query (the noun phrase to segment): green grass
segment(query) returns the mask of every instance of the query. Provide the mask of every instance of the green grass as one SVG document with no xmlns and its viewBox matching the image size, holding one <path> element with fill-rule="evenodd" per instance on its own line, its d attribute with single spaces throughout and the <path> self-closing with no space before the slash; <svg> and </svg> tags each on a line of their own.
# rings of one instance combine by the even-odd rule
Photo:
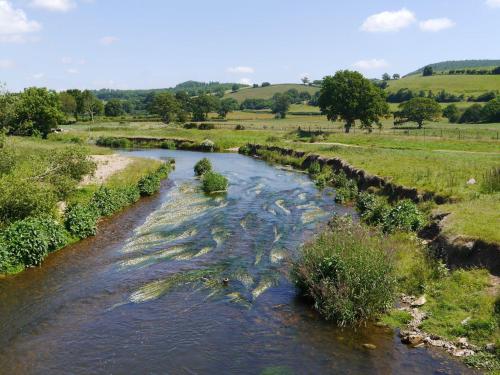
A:
<svg viewBox="0 0 500 375">
<path fill-rule="evenodd" d="M 500 332 L 497 323 L 498 317 L 494 314 L 496 296 L 488 290 L 490 283 L 490 274 L 485 270 L 456 270 L 446 277 L 430 285 L 426 293 L 428 302 L 421 308 L 430 315 L 423 323 L 422 328 L 427 331 L 452 340 L 456 340 L 460 337 L 466 337 L 473 343 L 481 345 L 490 342 L 500 342 Z M 470 317 L 469 323 L 465 325 L 460 322 Z"/>
<path fill-rule="evenodd" d="M 254 99 L 270 99 L 274 94 L 278 93 L 282 93 L 291 89 L 297 89 L 299 92 L 306 91 L 312 95 L 320 89 L 318 87 L 301 85 L 302 84 L 278 84 L 265 87 L 260 87 L 256 88 L 250 87 L 241 89 L 237 92 L 233 93 L 227 93 L 224 97 L 230 97 L 236 99 L 239 103 L 249 98 Z"/>
<path fill-rule="evenodd" d="M 390 81 L 388 90 L 392 92 L 398 91 L 399 89 L 406 88 L 417 92 L 421 90 L 427 91 L 432 90 L 435 94 L 442 90 L 456 94 L 464 94 L 468 96 L 472 95 L 476 96 L 488 91 L 495 91 L 500 89 L 500 75 L 436 75 L 429 77 L 424 77 L 420 75 L 413 75 L 397 80 Z"/>
</svg>

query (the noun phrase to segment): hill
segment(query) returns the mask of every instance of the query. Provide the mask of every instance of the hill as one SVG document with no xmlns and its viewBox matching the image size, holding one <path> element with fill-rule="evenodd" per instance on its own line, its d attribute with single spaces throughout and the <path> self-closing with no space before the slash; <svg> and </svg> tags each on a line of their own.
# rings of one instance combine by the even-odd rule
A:
<svg viewBox="0 0 500 375">
<path fill-rule="evenodd" d="M 274 94 L 278 93 L 282 93 L 287 91 L 291 89 L 295 89 L 300 92 L 305 91 L 312 95 L 318 91 L 319 91 L 319 87 L 313 86 L 307 86 L 300 84 L 277 84 L 264 87 L 260 87 L 256 88 L 250 87 L 240 89 L 238 92 L 232 93 L 226 93 L 225 97 L 235 98 L 240 103 L 247 99 L 268 99 L 272 98 Z"/>
<path fill-rule="evenodd" d="M 390 93 L 406 88 L 417 92 L 421 90 L 427 91 L 432 90 L 435 94 L 442 90 L 455 94 L 464 94 L 467 96 L 475 96 L 490 91 L 495 91 L 500 90 L 500 75 L 437 75 L 426 77 L 419 75 L 411 75 L 398 80 L 391 80 L 387 89 Z"/>
<path fill-rule="evenodd" d="M 485 59 L 483 60 L 454 60 L 441 62 L 427 65 L 432 67 L 435 72 L 445 72 L 451 70 L 463 69 L 474 68 L 474 69 L 481 68 L 490 68 L 500 66 L 500 60 Z M 406 75 L 409 76 L 423 73 L 424 67 L 421 68 Z"/>
</svg>

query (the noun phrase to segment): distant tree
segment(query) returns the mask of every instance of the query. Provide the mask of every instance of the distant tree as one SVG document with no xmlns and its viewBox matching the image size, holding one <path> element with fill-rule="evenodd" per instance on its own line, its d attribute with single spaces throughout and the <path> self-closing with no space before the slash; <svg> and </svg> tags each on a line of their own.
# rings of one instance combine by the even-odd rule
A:
<svg viewBox="0 0 500 375">
<path fill-rule="evenodd" d="M 388 81 L 391 80 L 391 76 L 387 73 L 384 73 L 382 76 L 382 80 L 384 81 Z"/>
<path fill-rule="evenodd" d="M 74 98 L 76 103 L 76 107 L 74 113 L 75 120 L 79 121 L 78 120 L 78 116 L 84 114 L 83 102 L 82 97 L 82 91 L 78 89 L 71 89 L 66 91 L 66 93 L 70 95 Z"/>
<path fill-rule="evenodd" d="M 273 96 L 272 100 L 271 111 L 278 117 L 283 119 L 286 118 L 286 115 L 289 109 L 290 103 L 290 96 L 285 93 L 277 93 Z"/>
<path fill-rule="evenodd" d="M 301 102 L 309 101 L 312 98 L 310 93 L 306 91 L 303 91 L 299 93 L 299 98 Z"/>
<path fill-rule="evenodd" d="M 399 80 L 401 78 L 400 75 L 400 74 L 395 73 L 397 74 L 393 74 L 392 78 L 395 80 Z"/>
<path fill-rule="evenodd" d="M 228 113 L 236 110 L 240 107 L 238 101 L 233 98 L 232 98 L 221 99 L 219 107 L 217 112 L 221 118 L 226 118 L 226 117 Z"/>
<path fill-rule="evenodd" d="M 67 115 L 72 115 L 74 116 L 77 110 L 77 102 L 74 96 L 67 92 L 61 92 L 59 95 L 59 99 L 61 107 L 62 112 Z"/>
<path fill-rule="evenodd" d="M 449 104 L 443 111 L 443 116 L 447 118 L 448 119 L 450 123 L 456 123 L 459 121 L 460 117 L 460 112 L 458 108 L 455 104 Z"/>
<path fill-rule="evenodd" d="M 204 95 L 200 95 L 192 100 L 192 104 L 193 120 L 196 121 L 205 121 L 208 117 L 208 113 L 217 111 L 219 107 L 219 102 L 218 98 L 210 95 L 202 94 Z"/>
<path fill-rule="evenodd" d="M 45 139 L 49 133 L 63 120 L 63 114 L 60 109 L 60 104 L 58 95 L 55 91 L 50 91 L 44 88 L 38 88 L 32 87 L 24 90 L 17 98 L 12 109 L 12 115 L 10 118 L 9 130 L 12 134 L 25 135 L 41 134 Z"/>
<path fill-rule="evenodd" d="M 82 109 L 84 114 L 90 117 L 91 121 L 94 122 L 95 116 L 103 114 L 104 107 L 101 100 L 95 97 L 95 96 L 90 90 L 86 90 L 81 93 L 81 99 L 80 97 Z"/>
<path fill-rule="evenodd" d="M 360 120 L 363 127 L 370 129 L 373 123 L 380 125 L 380 117 L 388 115 L 389 109 L 383 91 L 359 73 L 347 70 L 343 71 L 339 71 L 333 76 L 324 77 L 318 101 L 322 113 L 327 115 L 328 120 L 335 121 L 340 118 L 345 122 L 345 131 L 347 134 L 355 124 L 355 120 Z"/>
<path fill-rule="evenodd" d="M 460 118 L 459 123 L 478 123 L 482 122 L 483 118 L 483 107 L 479 104 L 476 103 L 467 108 L 464 112 Z"/>
<path fill-rule="evenodd" d="M 122 102 L 118 99 L 111 99 L 105 104 L 104 111 L 105 115 L 109 117 L 117 117 L 123 115 L 124 111 L 123 109 Z"/>
<path fill-rule="evenodd" d="M 253 88 L 258 88 L 259 86 L 259 84 L 255 83 L 253 84 Z"/>
<path fill-rule="evenodd" d="M 215 96 L 219 97 L 217 98 L 221 98 L 225 95 L 225 91 L 223 87 L 218 87 L 215 91 Z"/>
<path fill-rule="evenodd" d="M 423 76 L 432 76 L 434 73 L 433 68 L 430 66 L 426 66 L 423 71 Z"/>
<path fill-rule="evenodd" d="M 185 91 L 179 91 L 175 93 L 175 97 L 176 99 L 179 103 L 181 107 L 184 112 L 188 113 L 192 111 L 192 100 L 189 94 Z"/>
<path fill-rule="evenodd" d="M 181 110 L 181 106 L 175 97 L 171 93 L 167 92 L 163 92 L 155 95 L 154 99 L 151 106 L 150 111 L 155 114 L 160 116 L 163 122 L 167 124 L 175 120 L 178 116 Z"/>
<path fill-rule="evenodd" d="M 500 122 L 500 98 L 498 98 L 490 101 L 483 107 L 481 115 L 483 121 L 490 123 L 496 123 Z"/>
<path fill-rule="evenodd" d="M 310 82 L 310 80 L 308 76 L 305 76 L 301 78 L 301 80 L 304 85 L 308 85 Z"/>
<path fill-rule="evenodd" d="M 261 85 L 261 87 L 266 87 L 272 85 L 268 82 L 263 82 Z"/>
<path fill-rule="evenodd" d="M 233 84 L 232 87 L 232 92 L 237 92 L 239 90 L 240 86 L 237 84 Z"/>
<path fill-rule="evenodd" d="M 134 109 L 134 107 L 133 103 L 129 100 L 124 100 L 121 102 L 123 111 L 128 114 L 132 113 Z"/>
<path fill-rule="evenodd" d="M 398 112 L 397 116 L 400 120 L 400 123 L 409 122 L 414 122 L 418 124 L 418 128 L 422 128 L 425 121 L 434 121 L 438 119 L 442 112 L 440 105 L 433 99 L 429 98 L 423 98 L 419 97 L 411 99 L 407 102 L 400 104 L 400 112 Z"/>
<path fill-rule="evenodd" d="M 495 68 L 494 68 L 491 73 L 495 75 L 499 75 L 500 73 L 500 66 Z"/>
</svg>

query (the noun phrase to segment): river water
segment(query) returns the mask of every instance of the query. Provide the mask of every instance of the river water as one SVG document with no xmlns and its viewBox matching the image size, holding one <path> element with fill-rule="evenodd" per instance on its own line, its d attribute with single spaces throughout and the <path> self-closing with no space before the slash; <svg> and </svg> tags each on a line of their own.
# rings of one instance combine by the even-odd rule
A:
<svg viewBox="0 0 500 375">
<path fill-rule="evenodd" d="M 306 175 L 275 168 L 261 161 L 234 154 L 204 154 L 180 151 L 144 150 L 123 153 L 150 158 L 176 158 L 176 168 L 157 196 L 145 199 L 101 225 L 98 235 L 50 255 L 42 267 L 0 280 L 0 374 L 379 374 L 397 374 L 468 373 L 467 369 L 443 354 L 423 349 L 411 349 L 403 345 L 391 330 L 374 327 L 343 330 L 321 320 L 313 310 L 298 299 L 288 278 L 289 262 L 296 256 L 299 246 L 334 213 L 350 213 L 335 204 L 329 191 L 318 192 Z M 207 196 L 199 191 L 200 182 L 193 177 L 193 167 L 197 160 L 208 155 L 215 168 L 230 179 L 230 187 L 227 195 Z M 377 345 L 375 351 L 362 348 L 365 342 Z"/>
</svg>

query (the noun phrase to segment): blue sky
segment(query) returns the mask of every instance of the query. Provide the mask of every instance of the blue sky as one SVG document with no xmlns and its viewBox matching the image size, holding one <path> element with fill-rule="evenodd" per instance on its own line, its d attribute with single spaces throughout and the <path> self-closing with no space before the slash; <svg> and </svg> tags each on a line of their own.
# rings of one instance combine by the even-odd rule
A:
<svg viewBox="0 0 500 375">
<path fill-rule="evenodd" d="M 347 1 L 325 0 L 254 0 L 250 1 L 228 0 L 141 0 L 0 0 L 0 82 L 5 82 L 9 90 L 18 90 L 27 86 L 44 86 L 58 90 L 69 88 L 148 88 L 169 87 L 186 80 L 245 82 L 298 82 L 302 74 L 316 80 L 341 69 L 357 69 L 369 77 L 378 77 L 384 72 L 404 74 L 429 63 L 453 59 L 500 58 L 500 0 L 355 0 Z"/>
</svg>

